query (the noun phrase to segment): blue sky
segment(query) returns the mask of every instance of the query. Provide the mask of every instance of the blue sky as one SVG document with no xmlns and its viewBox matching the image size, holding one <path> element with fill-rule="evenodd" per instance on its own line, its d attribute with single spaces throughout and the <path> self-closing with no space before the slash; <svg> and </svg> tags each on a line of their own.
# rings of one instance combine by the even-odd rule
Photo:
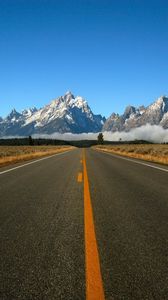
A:
<svg viewBox="0 0 168 300">
<path fill-rule="evenodd" d="M 159 96 L 168 93 L 168 1 L 160 0 L 129 0 L 17 0 L 1 0 L 0 5 L 0 115 L 5 116 L 14 107 L 18 110 L 33 106 L 41 107 L 46 104 L 52 99 L 70 90 L 76 95 L 81 95 L 87 100 L 94 113 L 100 113 L 108 117 L 113 111 L 121 113 L 128 104 L 136 105 L 149 104 Z"/>
</svg>

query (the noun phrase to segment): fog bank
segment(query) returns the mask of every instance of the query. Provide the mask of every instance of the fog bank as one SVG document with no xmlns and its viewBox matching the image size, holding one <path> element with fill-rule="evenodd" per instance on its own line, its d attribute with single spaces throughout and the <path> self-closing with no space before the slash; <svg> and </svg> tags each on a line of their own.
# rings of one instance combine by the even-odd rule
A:
<svg viewBox="0 0 168 300">
<path fill-rule="evenodd" d="M 168 129 L 163 129 L 161 126 L 157 125 L 152 125 L 148 124 L 143 126 L 136 128 L 133 129 L 128 132 L 108 132 L 110 131 L 103 132 L 104 138 L 104 140 L 111 141 L 120 141 L 118 140 L 126 141 L 141 140 L 145 140 L 150 142 L 161 143 L 168 142 Z M 55 133 L 51 134 L 36 134 L 32 135 L 32 138 L 37 138 L 54 139 L 71 141 L 72 140 L 96 140 L 98 135 L 98 133 L 84 133 L 80 134 L 64 133 L 65 134 L 58 133 Z M 2 138 L 4 138 L 8 139 L 13 138 L 25 138 L 25 136 L 6 136 Z"/>
<path fill-rule="evenodd" d="M 118 140 L 127 141 L 131 141 L 136 139 L 139 140 L 144 140 L 152 142 L 159 143 L 168 142 L 168 129 L 163 129 L 161 126 L 148 124 L 143 126 L 136 128 L 133 129 L 128 132 L 108 132 L 110 131 L 103 132 L 104 138 L 104 140 L 111 141 L 120 141 Z M 66 140 L 96 140 L 98 135 L 98 133 L 86 133 L 78 134 L 66 133 L 62 134 L 58 133 L 53 133 L 55 134 L 47 135 L 33 135 L 33 138 L 48 138 Z"/>
</svg>

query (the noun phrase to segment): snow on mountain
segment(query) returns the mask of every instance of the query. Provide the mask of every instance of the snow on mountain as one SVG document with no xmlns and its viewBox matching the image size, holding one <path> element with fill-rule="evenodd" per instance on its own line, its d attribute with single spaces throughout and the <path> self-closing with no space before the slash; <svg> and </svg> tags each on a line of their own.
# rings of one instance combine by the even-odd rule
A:
<svg viewBox="0 0 168 300">
<path fill-rule="evenodd" d="M 107 120 L 100 115 L 94 115 L 89 106 L 86 100 L 79 96 L 74 96 L 69 90 L 65 95 L 52 100 L 49 104 L 40 109 L 34 107 L 32 108 L 26 109 L 20 113 L 13 109 L 9 115 L 5 119 L 0 118 L 0 136 L 16 136 L 14 135 L 26 136 L 34 134 L 43 134 L 64 133 L 82 133 L 106 131 L 116 132 L 129 131 L 133 128 L 141 127 L 147 124 L 155 125 L 159 125 L 166 129 L 168 126 L 168 97 L 162 96 L 153 103 L 147 107 L 141 106 L 137 108 L 133 106 L 127 106 L 123 114 L 121 115 L 113 113 Z"/>
<path fill-rule="evenodd" d="M 168 128 L 168 97 L 164 96 L 162 96 L 159 98 L 153 103 L 146 108 L 143 106 L 138 107 L 140 108 L 136 108 L 132 106 L 128 106 L 125 110 L 124 114 L 120 116 L 113 113 L 106 121 L 103 127 L 103 131 L 110 131 L 114 132 L 119 131 L 128 131 L 132 129 L 132 128 L 136 128 L 147 124 L 156 125 L 160 125 L 164 128 Z"/>
<path fill-rule="evenodd" d="M 42 108 L 38 110 L 34 107 L 32 108 L 26 109 L 20 113 L 14 110 L 4 119 L 0 122 L 0 136 L 17 135 L 44 134 L 50 134 L 56 132 L 62 133 L 69 132 L 73 133 L 94 132 L 98 132 L 101 130 L 105 120 L 101 115 L 94 115 L 89 106 L 86 100 L 79 96 L 75 97 L 69 90 L 65 95 L 51 101 L 51 103 Z"/>
<path fill-rule="evenodd" d="M 28 117 L 32 116 L 33 113 L 37 112 L 37 108 L 35 107 L 31 107 L 33 108 L 29 108 L 22 111 L 22 115 L 26 117 Z"/>
</svg>

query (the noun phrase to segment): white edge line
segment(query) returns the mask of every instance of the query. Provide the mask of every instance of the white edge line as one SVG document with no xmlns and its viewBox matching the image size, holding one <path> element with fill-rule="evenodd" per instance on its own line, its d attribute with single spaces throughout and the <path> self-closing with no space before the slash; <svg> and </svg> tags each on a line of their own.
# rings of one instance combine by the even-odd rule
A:
<svg viewBox="0 0 168 300">
<path fill-rule="evenodd" d="M 116 155 L 112 153 L 109 153 L 105 151 L 99 150 L 96 149 L 96 151 L 107 154 L 108 155 L 109 155 L 125 160 L 133 162 L 137 164 L 138 164 L 146 166 L 156 169 L 166 172 L 168 172 L 168 169 L 166 169 L 152 165 L 138 161 L 137 161 L 133 159 L 128 158 L 120 156 L 121 155 Z"/>
<path fill-rule="evenodd" d="M 24 164 L 20 166 L 15 167 L 4 171 L 0 172 L 0 175 L 10 172 L 15 170 L 26 166 L 29 165 L 33 164 L 37 162 L 51 158 L 55 156 L 61 155 L 69 152 L 73 150 L 67 150 L 69 151 L 65 151 L 60 153 L 56 153 L 56 154 L 45 157 L 42 158 L 34 161 L 32 161 L 28 163 Z"/>
</svg>

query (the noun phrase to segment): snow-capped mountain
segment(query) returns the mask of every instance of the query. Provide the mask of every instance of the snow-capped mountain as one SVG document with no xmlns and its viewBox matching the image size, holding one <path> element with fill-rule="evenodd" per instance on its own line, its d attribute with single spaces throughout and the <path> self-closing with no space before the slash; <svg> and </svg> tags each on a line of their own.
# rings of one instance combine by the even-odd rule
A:
<svg viewBox="0 0 168 300">
<path fill-rule="evenodd" d="M 75 97 L 71 92 L 67 92 L 64 96 L 59 97 L 44 107 L 38 110 L 38 109 L 34 107 L 25 110 L 20 113 L 13 109 L 9 115 L 5 118 L 0 120 L 0 136 L 12 136 L 16 135 L 25 136 L 35 134 L 51 134 L 56 132 L 63 133 L 68 132 L 75 133 L 100 132 L 105 121 L 105 119 L 100 115 L 94 115 L 87 103 L 83 98 L 79 96 Z"/>
<path fill-rule="evenodd" d="M 149 124 L 154 125 L 161 125 L 164 129 L 168 128 L 168 97 L 164 96 L 162 96 L 159 98 L 153 103 L 147 107 L 141 106 L 137 108 L 130 106 L 126 107 L 125 111 L 123 115 L 112 113 L 112 115 L 108 118 L 103 126 L 103 131 L 113 131 L 111 132 L 120 131 L 128 131 L 133 128 L 139 127 L 143 125 Z"/>
<path fill-rule="evenodd" d="M 64 96 L 59 97 L 51 102 L 51 103 L 40 109 L 35 108 L 35 107 L 27 109 L 21 112 L 17 112 L 14 108 L 11 112 L 5 119 L 0 118 L 0 137 L 7 136 L 26 136 L 36 134 L 50 134 L 58 132 L 61 133 L 85 133 L 92 132 L 109 131 L 113 132 L 118 131 L 128 131 L 134 128 L 148 124 L 155 125 L 159 125 L 166 129 L 168 126 L 168 97 L 162 96 L 153 103 L 147 107 L 141 106 L 137 108 L 133 106 L 127 106 L 123 114 L 121 115 L 113 113 L 107 120 L 100 115 L 94 115 L 85 99 L 79 96 L 75 97 L 71 92 L 67 92 Z"/>
</svg>

